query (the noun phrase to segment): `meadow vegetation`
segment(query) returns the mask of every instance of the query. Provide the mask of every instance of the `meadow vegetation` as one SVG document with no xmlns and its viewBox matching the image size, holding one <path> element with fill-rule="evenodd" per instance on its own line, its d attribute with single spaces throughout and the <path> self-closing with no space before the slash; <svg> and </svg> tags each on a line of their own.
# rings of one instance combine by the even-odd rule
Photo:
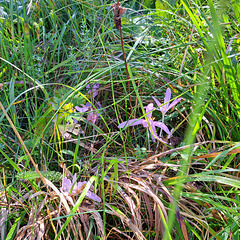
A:
<svg viewBox="0 0 240 240">
<path fill-rule="evenodd" d="M 239 66 L 240 40 L 240 0 L 234 0 L 129 0 L 117 2 L 106 0 L 41 0 L 35 1 L 0 0 L 0 213 L 0 235 L 2 240 L 19 239 L 119 239 L 156 240 L 161 239 L 236 240 L 240 240 L 240 180 L 239 176 L 240 128 L 240 70 Z"/>
</svg>

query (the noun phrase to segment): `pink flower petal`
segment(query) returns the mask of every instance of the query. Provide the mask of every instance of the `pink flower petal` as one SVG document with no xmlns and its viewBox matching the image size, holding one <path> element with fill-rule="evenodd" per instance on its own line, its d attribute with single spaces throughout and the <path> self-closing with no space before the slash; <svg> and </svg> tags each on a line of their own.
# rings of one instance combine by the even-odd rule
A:
<svg viewBox="0 0 240 240">
<path fill-rule="evenodd" d="M 70 189 L 72 185 L 71 180 L 67 179 L 69 178 L 64 177 L 62 182 L 62 186 L 61 190 L 64 192 L 68 192 Z"/>
<path fill-rule="evenodd" d="M 77 106 L 75 106 L 75 108 L 77 111 L 82 113 L 88 111 L 88 107 L 86 106 L 81 107 Z"/>
<path fill-rule="evenodd" d="M 159 108 L 162 104 L 154 97 L 152 97 L 156 103 Z"/>
<path fill-rule="evenodd" d="M 74 118 L 72 118 L 73 122 L 77 124 L 79 122 Z"/>
<path fill-rule="evenodd" d="M 178 103 L 182 100 L 182 98 L 178 98 L 176 99 L 169 105 L 168 109 L 171 109 L 172 108 Z"/>
<path fill-rule="evenodd" d="M 149 132 L 150 130 L 151 137 L 154 143 L 155 141 L 156 143 L 156 137 L 158 140 L 159 137 L 157 135 L 156 130 L 154 125 L 150 125 Z"/>
<path fill-rule="evenodd" d="M 101 198 L 94 193 L 90 191 L 87 191 L 87 192 L 86 196 L 91 199 L 98 202 L 101 202 Z"/>
<path fill-rule="evenodd" d="M 98 115 L 98 113 L 96 112 L 90 112 L 89 114 L 88 112 L 87 119 L 87 120 L 93 123 L 94 125 L 97 119 Z"/>
<path fill-rule="evenodd" d="M 164 130 L 167 134 L 171 134 L 171 133 L 168 128 L 164 123 L 156 121 L 153 122 L 154 126 L 155 126 L 159 127 Z"/>
<path fill-rule="evenodd" d="M 166 144 L 167 144 L 167 142 L 160 138 L 159 137 L 157 134 L 155 126 L 154 126 L 152 123 L 151 128 L 150 130 L 149 128 L 153 142 L 156 142 L 156 138 L 157 139 L 162 142 Z M 152 129 L 152 133 L 151 131 Z"/>
<path fill-rule="evenodd" d="M 164 100 L 164 103 L 168 103 L 170 101 L 171 97 L 171 89 L 169 88 L 167 88 Z"/>
<path fill-rule="evenodd" d="M 146 114 L 147 118 L 151 118 L 152 116 L 152 111 L 156 108 L 153 107 L 153 103 L 151 103 L 147 105 L 146 110 L 147 116 Z"/>
<path fill-rule="evenodd" d="M 77 177 L 76 176 L 76 172 L 73 177 L 72 184 L 75 184 L 76 182 Z"/>
<path fill-rule="evenodd" d="M 163 115 L 165 115 L 167 111 L 173 107 L 179 102 L 180 102 L 182 98 L 178 98 L 174 100 L 170 105 L 170 102 L 169 102 L 171 99 L 171 92 L 170 88 L 167 88 L 164 100 L 164 104 L 162 107 L 161 104 L 154 96 L 153 98 L 156 103 L 158 107 L 161 107 L 158 109 L 157 110 L 161 111 Z"/>
<path fill-rule="evenodd" d="M 141 124 L 143 124 L 143 119 L 131 119 L 131 120 L 123 122 L 119 125 L 119 128 L 121 128 L 129 126 L 133 126 Z"/>
<path fill-rule="evenodd" d="M 93 94 L 94 99 L 98 94 L 98 90 L 97 89 L 99 88 L 99 84 L 97 84 L 99 83 L 95 84 L 91 87 L 89 84 L 86 86 L 87 90 L 90 90 L 88 92 L 89 94 Z"/>
<path fill-rule="evenodd" d="M 101 198 L 94 193 L 90 191 L 94 190 L 93 189 L 93 187 L 91 184 L 90 188 L 91 189 L 87 191 L 86 196 L 91 199 L 98 202 L 101 202 Z M 78 182 L 78 192 L 81 193 L 84 189 L 87 183 L 86 181 L 82 182 Z"/>
<path fill-rule="evenodd" d="M 79 191 L 82 191 L 85 187 L 87 183 L 86 181 L 82 182 L 78 182 L 77 187 Z"/>
<path fill-rule="evenodd" d="M 142 122 L 143 127 L 146 127 L 144 128 L 148 127 L 148 123 L 144 118 L 143 120 L 143 124 Z"/>
</svg>

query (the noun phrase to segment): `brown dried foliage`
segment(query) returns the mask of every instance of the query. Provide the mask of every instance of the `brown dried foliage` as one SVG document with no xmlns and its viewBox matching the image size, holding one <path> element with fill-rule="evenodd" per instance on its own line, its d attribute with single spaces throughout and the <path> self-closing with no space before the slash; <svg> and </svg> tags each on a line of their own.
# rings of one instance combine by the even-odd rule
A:
<svg viewBox="0 0 240 240">
<path fill-rule="evenodd" d="M 166 187 L 163 181 L 176 177 L 176 172 L 169 175 L 169 169 L 178 168 L 180 164 L 167 163 L 161 161 L 158 154 L 147 159 L 133 161 L 129 159 L 127 167 L 123 159 L 116 159 L 120 162 L 118 165 L 118 178 L 114 182 L 115 170 L 112 166 L 104 178 L 104 192 L 100 196 L 105 196 L 105 200 L 104 204 L 85 199 L 84 200 L 71 220 L 68 226 L 61 235 L 61 239 L 78 239 L 82 240 L 88 238 L 92 240 L 94 236 L 98 236 L 104 239 L 135 239 L 139 240 L 148 239 L 162 239 L 166 231 L 166 227 L 164 221 L 168 223 L 169 208 L 173 201 L 172 193 L 173 187 Z M 36 182 L 41 191 L 37 191 L 31 184 L 24 183 L 31 189 L 28 193 L 25 188 L 19 187 L 19 194 L 13 193 L 6 196 L 4 192 L 1 192 L 1 200 L 2 212 L 5 216 L 0 221 L 3 226 L 8 216 L 12 215 L 19 216 L 19 210 L 25 211 L 24 221 L 17 226 L 17 233 L 15 239 L 53 239 L 62 228 L 66 220 L 77 200 L 77 197 L 64 196 L 54 184 L 47 179 L 43 179 L 46 185 L 40 185 L 40 182 Z M 208 224 L 207 219 L 203 212 L 213 207 L 205 202 L 196 202 L 189 199 L 181 197 L 176 212 L 176 218 L 183 236 L 185 240 L 189 239 L 187 229 L 185 224 L 185 220 L 202 232 L 203 239 L 208 239 L 211 234 L 208 229 Z M 202 188 L 196 184 L 190 183 L 185 185 L 184 190 L 186 192 L 193 193 Z M 227 221 L 227 217 L 214 209 L 209 211 L 215 219 L 220 220 Z M 97 169 L 102 167 L 107 168 L 109 160 L 103 166 L 97 161 L 95 167 L 88 171 L 87 175 L 94 175 Z M 102 212 L 105 209 L 106 218 L 105 227 Z M 177 234 L 175 228 L 172 233 L 173 240 Z M 165 154 L 173 153 L 174 149 L 165 152 Z M 6 197 L 11 200 L 6 202 Z M 174 150 L 180 152 L 180 148 Z"/>
</svg>

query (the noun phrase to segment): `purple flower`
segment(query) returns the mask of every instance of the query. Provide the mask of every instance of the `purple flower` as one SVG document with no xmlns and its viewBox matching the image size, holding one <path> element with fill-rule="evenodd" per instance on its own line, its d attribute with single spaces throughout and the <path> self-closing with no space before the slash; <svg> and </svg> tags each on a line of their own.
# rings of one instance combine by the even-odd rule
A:
<svg viewBox="0 0 240 240">
<path fill-rule="evenodd" d="M 87 106 L 90 108 L 88 109 L 92 111 L 88 113 L 87 120 L 91 121 L 94 125 L 95 123 L 96 122 L 98 117 L 99 117 L 99 113 L 93 109 L 92 104 L 88 102 L 87 101 L 86 106 Z M 96 101 L 95 106 L 98 105 L 97 109 L 100 109 L 101 108 L 101 104 L 98 102 L 97 103 Z"/>
<path fill-rule="evenodd" d="M 82 107 L 76 106 L 75 107 L 75 108 L 77 111 L 82 113 L 88 111 L 88 107 L 82 104 Z"/>
<path fill-rule="evenodd" d="M 96 122 L 99 115 L 97 111 L 95 111 L 90 102 L 87 102 L 86 105 L 82 105 L 82 107 L 77 106 L 74 108 L 78 111 L 84 113 L 82 112 L 90 111 L 87 116 L 87 120 L 93 123 L 94 125 L 95 123 Z M 98 102 L 96 102 L 96 105 L 98 105 L 97 109 L 100 109 L 101 108 L 101 104 Z"/>
<path fill-rule="evenodd" d="M 93 112 L 88 113 L 87 118 L 87 120 L 93 123 L 94 125 L 97 120 L 99 114 L 95 111 L 91 111 Z"/>
<path fill-rule="evenodd" d="M 90 90 L 88 92 L 89 94 L 93 94 L 93 98 L 95 98 L 98 94 L 99 84 L 97 84 L 99 83 L 95 84 L 91 87 L 88 83 L 88 85 L 86 85 L 87 90 Z"/>
<path fill-rule="evenodd" d="M 155 97 L 152 97 L 156 103 L 159 108 L 157 110 L 161 111 L 163 115 L 164 116 L 169 109 L 173 108 L 176 104 L 180 102 L 182 98 L 178 98 L 172 101 L 171 105 L 170 102 L 171 96 L 171 92 L 170 88 L 167 88 L 164 100 L 164 105 L 159 102 Z"/>
<path fill-rule="evenodd" d="M 62 186 L 60 189 L 63 193 L 68 195 L 73 196 L 81 193 L 84 189 L 87 183 L 86 181 L 82 182 L 77 182 L 76 179 L 76 174 L 74 174 L 72 181 L 66 177 L 64 177 L 62 182 Z M 94 193 L 91 191 L 93 191 L 93 187 L 91 186 L 89 190 L 87 191 L 86 196 L 91 199 L 98 202 L 101 202 L 101 198 Z"/>
<path fill-rule="evenodd" d="M 143 125 L 143 127 L 149 128 L 153 142 L 154 141 L 155 142 L 157 138 L 160 142 L 166 143 L 163 139 L 159 138 L 156 132 L 156 126 L 160 128 L 166 132 L 168 134 L 170 134 L 170 132 L 168 128 L 164 123 L 156 121 L 153 120 L 152 116 L 152 112 L 155 108 L 153 107 L 153 103 L 150 103 L 146 108 L 146 116 L 148 120 L 148 121 L 144 119 L 133 119 L 124 122 L 119 125 L 119 128 L 121 128 L 129 126 L 133 126 L 141 124 Z"/>
</svg>

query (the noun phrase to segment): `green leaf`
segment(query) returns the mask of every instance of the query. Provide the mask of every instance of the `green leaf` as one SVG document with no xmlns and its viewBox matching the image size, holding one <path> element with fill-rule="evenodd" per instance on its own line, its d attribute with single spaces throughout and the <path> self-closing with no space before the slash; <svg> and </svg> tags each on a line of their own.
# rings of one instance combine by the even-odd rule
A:
<svg viewBox="0 0 240 240">
<path fill-rule="evenodd" d="M 155 4 L 156 12 L 157 15 L 162 17 L 167 18 L 168 16 L 168 14 L 165 10 L 167 9 L 166 4 L 165 2 L 164 4 L 164 2 L 160 0 L 156 0 Z"/>
<path fill-rule="evenodd" d="M 15 234 L 17 229 L 18 223 L 21 222 L 21 221 L 26 213 L 27 212 L 22 212 L 18 218 L 16 219 L 8 233 L 8 234 L 5 239 L 6 240 L 10 240 L 14 239 Z"/>
</svg>

